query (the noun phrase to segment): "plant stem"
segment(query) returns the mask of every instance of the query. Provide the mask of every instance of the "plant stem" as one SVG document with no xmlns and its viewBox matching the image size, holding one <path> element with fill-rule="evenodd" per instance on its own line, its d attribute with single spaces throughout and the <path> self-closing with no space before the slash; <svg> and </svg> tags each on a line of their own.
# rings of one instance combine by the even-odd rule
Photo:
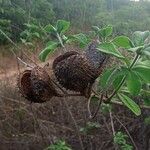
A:
<svg viewBox="0 0 150 150">
<path fill-rule="evenodd" d="M 66 52 L 67 52 L 67 51 L 63 43 L 62 39 L 58 33 L 56 33 L 56 35 L 60 43 L 63 48 L 63 51 Z"/>
<path fill-rule="evenodd" d="M 108 97 L 105 101 L 105 103 L 110 103 L 111 99 L 115 96 L 124 83 L 127 76 L 128 75 L 125 75 L 120 83 L 116 89 L 110 96 L 111 97 Z M 137 54 L 134 59 L 132 63 L 131 64 L 128 69 L 130 70 L 134 65 L 137 61 L 139 57 L 139 55 Z"/>
</svg>

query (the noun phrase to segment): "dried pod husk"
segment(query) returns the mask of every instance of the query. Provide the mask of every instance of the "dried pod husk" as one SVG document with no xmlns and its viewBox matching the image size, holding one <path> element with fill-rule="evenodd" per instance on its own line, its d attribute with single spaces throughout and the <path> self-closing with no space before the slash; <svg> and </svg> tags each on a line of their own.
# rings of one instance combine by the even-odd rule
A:
<svg viewBox="0 0 150 150">
<path fill-rule="evenodd" d="M 36 67 L 31 70 L 26 70 L 19 75 L 18 84 L 19 90 L 20 92 L 28 101 L 36 103 L 42 103 L 48 101 L 54 96 L 60 96 L 55 89 L 55 88 L 51 80 L 51 79 L 48 74 L 43 68 L 39 67 Z"/>
<path fill-rule="evenodd" d="M 28 101 L 35 102 L 40 102 L 40 101 L 36 96 L 33 91 L 31 84 L 31 70 L 27 70 L 23 71 L 23 72 L 19 74 L 18 81 L 18 85 L 19 91 L 22 95 L 22 96 L 28 100 Z"/>
<path fill-rule="evenodd" d="M 61 55 L 54 60 L 53 65 L 53 70 L 56 77 L 60 84 L 65 88 L 69 90 L 75 91 L 80 93 L 87 97 L 89 97 L 92 85 L 97 77 L 98 72 L 93 66 L 87 59 L 85 56 L 76 52 L 71 52 L 73 51 L 69 52 L 68 52 L 63 55 Z"/>
<path fill-rule="evenodd" d="M 52 80 L 48 74 L 45 70 L 45 69 L 42 68 L 37 66 L 38 67 L 33 68 L 31 72 L 31 84 L 33 91 L 37 98 L 41 100 L 41 102 L 45 102 L 50 100 L 53 96 L 60 96 L 59 94 L 56 90 L 52 81 Z"/>
<path fill-rule="evenodd" d="M 99 71 L 98 75 L 99 77 L 99 75 L 102 71 L 102 68 L 107 64 L 109 57 L 108 55 L 104 53 L 99 51 L 96 49 L 98 44 L 99 43 L 95 41 L 91 43 L 83 53 L 88 60 L 95 69 L 99 70 L 98 73 Z"/>
</svg>

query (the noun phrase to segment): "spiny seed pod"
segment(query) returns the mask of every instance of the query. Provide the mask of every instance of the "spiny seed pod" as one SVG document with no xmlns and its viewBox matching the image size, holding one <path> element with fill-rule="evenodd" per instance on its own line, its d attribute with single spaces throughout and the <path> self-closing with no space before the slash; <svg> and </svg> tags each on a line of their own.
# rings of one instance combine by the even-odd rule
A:
<svg viewBox="0 0 150 150">
<path fill-rule="evenodd" d="M 56 77 L 60 84 L 66 89 L 74 91 L 79 92 L 87 97 L 91 94 L 90 93 L 91 86 L 94 82 L 97 74 L 98 74 L 97 69 L 96 71 L 88 61 L 85 56 L 82 55 L 76 52 L 68 52 L 56 58 L 53 63 L 53 69 Z"/>
<path fill-rule="evenodd" d="M 55 88 L 48 74 L 43 68 L 39 67 L 36 67 L 31 70 L 26 70 L 22 73 L 19 75 L 18 86 L 21 94 L 28 100 L 32 102 L 39 103 L 45 102 L 50 100 L 53 96 L 60 96 L 55 89 Z"/>
</svg>

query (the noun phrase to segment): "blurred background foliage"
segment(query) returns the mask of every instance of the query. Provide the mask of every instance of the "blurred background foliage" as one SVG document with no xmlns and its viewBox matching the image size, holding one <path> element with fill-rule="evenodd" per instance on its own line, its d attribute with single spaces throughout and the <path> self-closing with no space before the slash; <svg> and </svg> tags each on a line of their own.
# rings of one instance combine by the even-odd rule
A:
<svg viewBox="0 0 150 150">
<path fill-rule="evenodd" d="M 105 25 L 110 24 L 114 26 L 114 33 L 119 35 L 124 34 L 128 35 L 137 30 L 146 30 L 150 29 L 150 2 L 147 0 L 141 0 L 138 2 L 127 0 L 0 0 L 0 28 L 10 37 L 14 40 L 20 39 L 20 33 L 25 30 L 26 26 L 25 23 L 33 23 L 39 25 L 45 25 L 49 23 L 52 23 L 61 18 L 67 20 L 71 22 L 74 29 L 80 29 L 86 31 L 92 25 L 96 25 L 101 27 Z M 4 36 L 0 33 L 0 43 L 4 43 L 6 40 Z"/>
</svg>

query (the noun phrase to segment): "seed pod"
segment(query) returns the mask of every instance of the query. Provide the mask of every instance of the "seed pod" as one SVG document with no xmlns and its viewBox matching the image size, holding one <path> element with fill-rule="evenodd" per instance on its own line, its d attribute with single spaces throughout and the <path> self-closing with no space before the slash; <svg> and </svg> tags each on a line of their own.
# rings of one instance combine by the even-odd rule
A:
<svg viewBox="0 0 150 150">
<path fill-rule="evenodd" d="M 36 67 L 32 69 L 31 74 L 31 83 L 33 90 L 34 94 L 35 92 L 36 97 L 37 97 L 43 101 L 43 102 L 48 101 L 54 96 L 59 96 L 59 95 L 55 89 L 55 88 L 52 81 L 51 80 L 48 74 L 43 68 L 39 67 Z"/>
<path fill-rule="evenodd" d="M 97 70 L 95 70 L 88 60 L 87 60 L 85 56 L 80 54 L 76 52 L 68 52 L 63 55 L 61 55 L 55 59 L 53 63 L 53 67 L 54 73 L 57 79 L 62 86 L 67 89 L 70 90 L 74 91 L 79 92 L 87 97 L 90 95 L 90 91 L 91 87 L 95 80 L 98 73 Z"/>
<path fill-rule="evenodd" d="M 31 70 L 27 70 L 23 71 L 20 75 L 19 73 L 18 81 L 18 85 L 19 91 L 22 95 L 24 97 L 28 100 L 32 102 L 39 102 L 39 98 L 38 100 L 37 98 L 33 92 L 33 89 L 32 89 L 30 77 L 31 77 Z"/>
<path fill-rule="evenodd" d="M 22 73 L 19 75 L 18 86 L 21 94 L 28 100 L 32 102 L 38 103 L 42 103 L 48 101 L 54 96 L 60 96 L 55 89 L 55 88 L 48 74 L 43 68 L 39 67 L 36 67 L 31 70 L 26 70 Z"/>
<path fill-rule="evenodd" d="M 89 97 L 89 96 L 91 92 L 91 88 L 96 79 L 101 73 L 103 69 L 103 67 L 102 67 L 105 63 L 107 59 L 107 58 L 106 54 L 100 52 L 96 49 L 97 43 L 95 42 L 93 43 L 91 43 L 85 51 L 81 54 L 74 51 L 64 53 L 66 54 L 61 55 L 54 60 L 53 65 L 53 70 L 56 77 L 60 84 L 65 88 L 69 90 L 75 91 L 80 93 L 87 97 Z"/>
<path fill-rule="evenodd" d="M 102 68 L 107 62 L 108 58 L 109 58 L 107 54 L 104 53 L 99 51 L 96 49 L 98 44 L 98 42 L 92 42 L 83 53 L 88 60 L 93 66 L 95 69 L 99 70 L 98 73 L 99 71 L 98 77 L 101 72 L 102 70 Z"/>
</svg>

